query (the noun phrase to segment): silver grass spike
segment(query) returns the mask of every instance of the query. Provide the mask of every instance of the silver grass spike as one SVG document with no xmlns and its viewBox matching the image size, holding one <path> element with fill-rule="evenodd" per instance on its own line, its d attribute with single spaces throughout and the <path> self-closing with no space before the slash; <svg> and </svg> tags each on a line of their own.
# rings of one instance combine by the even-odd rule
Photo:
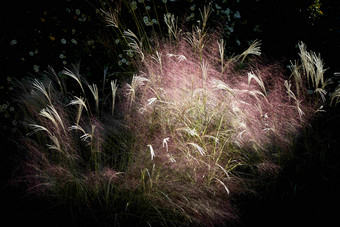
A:
<svg viewBox="0 0 340 227">
<path fill-rule="evenodd" d="M 33 88 L 39 91 L 44 94 L 44 95 L 48 100 L 50 104 L 51 106 L 52 104 L 50 96 L 50 92 L 47 92 L 46 88 L 45 88 L 44 84 L 36 79 L 35 79 L 33 83 L 32 84 Z M 50 88 L 51 82 L 50 80 L 49 86 Z"/>
<path fill-rule="evenodd" d="M 259 55 L 257 56 L 261 55 L 261 51 L 260 44 L 261 46 L 261 41 L 257 40 L 255 40 L 248 48 L 248 49 L 241 54 L 240 57 L 243 56 L 242 61 L 241 59 L 241 64 L 244 61 L 247 56 L 251 54 L 254 55 Z"/>
<path fill-rule="evenodd" d="M 114 110 L 115 102 L 116 92 L 118 88 L 117 84 L 117 80 L 113 81 L 111 81 L 111 85 L 112 99 L 112 117 L 114 114 Z"/>
</svg>

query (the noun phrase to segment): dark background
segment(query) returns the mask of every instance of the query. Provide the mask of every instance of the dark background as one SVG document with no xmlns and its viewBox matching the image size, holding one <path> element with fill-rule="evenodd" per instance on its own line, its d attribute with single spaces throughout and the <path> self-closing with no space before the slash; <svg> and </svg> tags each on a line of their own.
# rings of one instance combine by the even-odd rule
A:
<svg viewBox="0 0 340 227">
<path fill-rule="evenodd" d="M 309 132 L 301 136 L 294 158 L 285 164 L 283 169 L 275 180 L 268 180 L 259 186 L 259 193 L 255 196 L 248 196 L 240 199 L 240 212 L 243 226 L 258 225 L 264 226 L 307 225 L 315 226 L 321 224 L 325 226 L 337 223 L 340 186 L 340 178 L 339 107 L 329 110 L 326 115 L 321 115 L 311 123 L 313 133 Z M 321 54 L 327 68 L 326 77 L 333 77 L 335 72 L 340 72 L 339 56 L 340 46 L 340 9 L 336 0 L 321 1 L 323 15 L 315 20 L 311 19 L 306 8 L 314 1 L 290 0 L 286 1 L 260 0 L 256 4 L 240 0 L 241 7 L 248 12 L 249 23 L 260 24 L 262 31 L 259 35 L 258 39 L 262 40 L 262 53 L 270 59 L 277 59 L 287 63 L 290 59 L 298 59 L 298 50 L 295 45 L 300 41 L 305 42 L 308 48 Z M 87 1 L 74 0 L 70 1 L 34 1 L 9 1 L 1 6 L 1 31 L 0 35 L 1 55 L 1 83 L 5 83 L 8 76 L 20 78 L 32 72 L 32 62 L 20 62 L 20 50 L 30 50 L 30 45 L 35 48 L 37 44 L 33 41 L 37 35 L 34 31 L 38 26 L 45 36 L 54 28 L 57 34 L 61 29 L 52 24 L 42 25 L 40 18 L 44 12 L 48 12 L 46 18 L 57 17 L 64 24 L 63 17 L 67 20 L 67 15 L 57 9 L 67 6 L 78 6 L 83 10 L 94 11 Z M 1 130 L 1 136 L 0 175 L 2 180 L 0 204 L 2 221 L 13 226 L 22 223 L 46 226 L 66 226 L 72 224 L 76 218 L 72 216 L 67 207 L 60 205 L 55 205 L 53 201 L 43 200 L 27 195 L 22 188 L 12 186 L 12 178 L 20 168 L 20 157 L 24 153 L 17 151 L 16 144 L 19 138 L 13 137 L 8 130 Z M 54 60 L 59 53 L 56 46 L 48 40 L 39 42 L 39 56 L 36 61 L 43 67 L 50 65 L 64 66 Z M 100 66 L 89 63 L 97 56 L 89 56 L 87 51 L 69 50 L 75 56 L 67 56 L 70 63 L 80 59 L 88 65 L 90 70 L 97 70 Z M 86 36 L 91 34 L 100 23 L 95 19 L 90 23 L 83 27 L 78 27 L 82 35 Z M 18 43 L 17 50 L 13 52 L 8 43 L 15 38 L 24 42 Z M 8 99 L 10 92 L 1 92 L 1 103 Z M 88 216 L 88 223 L 95 222 L 95 218 Z"/>
</svg>

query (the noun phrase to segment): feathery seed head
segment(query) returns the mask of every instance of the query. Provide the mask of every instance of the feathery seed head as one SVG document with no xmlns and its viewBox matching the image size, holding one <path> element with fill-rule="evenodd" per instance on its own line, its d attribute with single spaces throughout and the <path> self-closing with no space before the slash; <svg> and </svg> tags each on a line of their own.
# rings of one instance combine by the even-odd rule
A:
<svg viewBox="0 0 340 227">
<path fill-rule="evenodd" d="M 151 159 L 152 161 L 155 155 L 154 150 L 152 146 L 153 145 L 148 144 L 147 147 L 149 147 L 150 151 Z"/>
</svg>

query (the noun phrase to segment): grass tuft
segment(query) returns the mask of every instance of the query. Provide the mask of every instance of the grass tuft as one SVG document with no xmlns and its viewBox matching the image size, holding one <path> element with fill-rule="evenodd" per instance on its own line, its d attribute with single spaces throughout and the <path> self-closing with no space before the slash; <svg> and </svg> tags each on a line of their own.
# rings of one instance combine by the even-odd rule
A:
<svg viewBox="0 0 340 227">
<path fill-rule="evenodd" d="M 290 150 L 300 132 L 309 122 L 319 103 L 316 96 L 308 95 L 307 91 L 313 88 L 313 94 L 318 93 L 324 102 L 328 81 L 324 80 L 324 65 L 320 55 L 307 51 L 303 43 L 299 44 L 301 60 L 292 62 L 291 77 L 284 76 L 284 69 L 276 64 L 263 64 L 257 56 L 261 54 L 260 41 L 254 41 L 247 50 L 238 55 L 226 56 L 224 40 L 210 34 L 206 26 L 212 9 L 209 5 L 201 11 L 201 22 L 183 37 L 173 14 L 165 14 L 164 19 L 169 33 L 167 38 L 156 37 L 147 41 L 151 45 L 149 53 L 143 46 L 143 38 L 138 38 L 129 28 L 123 32 L 128 46 L 139 55 L 136 59 L 136 70 L 130 82 L 118 90 L 117 80 L 110 80 L 111 94 L 105 94 L 107 67 L 104 71 L 104 79 L 101 94 L 95 82 L 91 86 L 80 73 L 79 64 L 63 69 L 62 74 L 67 76 L 64 80 L 50 68 L 47 76 L 56 78 L 47 80 L 48 86 L 36 79 L 22 84 L 23 90 L 20 103 L 29 133 L 24 138 L 25 144 L 32 157 L 28 164 L 31 173 L 26 176 L 37 194 L 43 191 L 45 195 L 54 197 L 79 209 L 94 210 L 98 207 L 114 218 L 114 223 L 127 222 L 133 217 L 141 224 L 172 226 L 178 224 L 212 226 L 224 224 L 233 220 L 238 216 L 232 200 L 237 194 L 253 190 L 249 185 L 265 173 L 276 171 L 282 153 Z M 119 28 L 117 11 L 103 12 L 108 25 Z M 67 93 L 67 78 L 77 81 L 79 94 Z M 93 115 L 83 84 L 87 85 L 94 98 L 96 115 Z M 112 96 L 112 108 L 104 108 L 105 98 Z M 340 101 L 338 88 L 331 98 L 331 103 Z M 73 105 L 79 107 L 75 113 Z M 87 114 L 82 114 L 84 107 Z"/>
</svg>

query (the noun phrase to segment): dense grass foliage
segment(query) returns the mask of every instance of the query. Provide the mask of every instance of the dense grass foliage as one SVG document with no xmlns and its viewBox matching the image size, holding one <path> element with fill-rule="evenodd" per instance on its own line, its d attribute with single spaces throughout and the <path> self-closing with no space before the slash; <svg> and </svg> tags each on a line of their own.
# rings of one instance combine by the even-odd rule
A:
<svg viewBox="0 0 340 227">
<path fill-rule="evenodd" d="M 107 52 L 105 56 L 112 64 L 104 68 L 102 80 L 94 79 L 82 70 L 82 64 L 67 64 L 64 53 L 59 55 L 63 65 L 69 65 L 59 72 L 49 66 L 44 70 L 37 66 L 34 70 L 41 73 L 41 77 L 27 77 L 15 83 L 16 124 L 20 135 L 20 148 L 25 151 L 24 163 L 20 169 L 22 176 L 18 179 L 31 195 L 70 207 L 76 224 L 84 224 L 92 217 L 101 225 L 220 226 L 228 224 L 240 223 L 242 199 L 252 195 L 267 181 L 274 181 L 295 156 L 299 158 L 300 138 L 314 133 L 309 129 L 318 116 L 337 107 L 340 96 L 336 78 L 327 78 L 321 55 L 309 50 L 303 42 L 297 43 L 299 59 L 291 60 L 288 68 L 280 63 L 261 56 L 261 41 L 257 40 L 247 42 L 233 33 L 238 24 L 243 24 L 240 11 L 221 8 L 226 1 L 217 1 L 203 6 L 191 5 L 189 14 L 177 16 L 171 13 L 172 5 L 164 1 L 160 4 L 148 1 L 99 1 L 96 12 L 112 31 L 97 36 Z M 315 21 L 321 16 L 319 0 L 308 7 Z M 221 28 L 210 28 L 220 13 L 226 16 Z M 74 12 L 82 23 L 89 18 L 78 9 Z M 123 13 L 131 15 L 131 21 L 119 18 Z M 236 54 L 234 51 L 242 47 L 249 43 L 248 47 Z M 68 41 L 61 37 L 60 44 L 65 45 Z M 77 39 L 71 39 L 72 45 L 78 45 Z M 240 47 L 234 49 L 230 39 Z M 40 51 L 31 51 L 29 55 L 33 56 Z M 315 148 L 308 148 L 311 156 Z M 231 5 L 237 8 L 238 0 Z M 18 45 L 12 39 L 11 46 Z M 51 42 L 56 37 L 50 35 Z"/>
</svg>

